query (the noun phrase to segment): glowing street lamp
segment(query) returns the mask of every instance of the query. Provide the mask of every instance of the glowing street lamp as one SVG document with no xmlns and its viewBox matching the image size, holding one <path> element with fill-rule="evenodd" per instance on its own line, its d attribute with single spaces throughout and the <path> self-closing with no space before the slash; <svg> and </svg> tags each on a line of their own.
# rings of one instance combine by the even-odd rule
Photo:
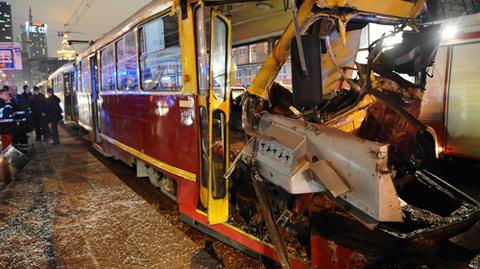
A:
<svg viewBox="0 0 480 269">
<path fill-rule="evenodd" d="M 68 33 L 65 32 L 63 37 L 61 49 L 57 51 L 59 61 L 60 60 L 74 60 L 76 56 L 76 53 L 69 43 L 68 38 Z"/>
</svg>

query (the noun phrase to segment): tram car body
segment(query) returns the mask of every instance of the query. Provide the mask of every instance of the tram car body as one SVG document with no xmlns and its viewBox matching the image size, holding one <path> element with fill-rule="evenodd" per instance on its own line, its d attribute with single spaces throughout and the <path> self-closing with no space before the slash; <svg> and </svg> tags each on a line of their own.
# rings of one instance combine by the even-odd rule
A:
<svg viewBox="0 0 480 269">
<path fill-rule="evenodd" d="M 480 160 L 480 90 L 480 69 L 475 61 L 470 60 L 479 58 L 480 44 L 480 14 L 473 14 L 443 21 L 444 29 L 443 40 L 438 50 L 434 66 L 431 71 L 432 77 L 428 79 L 426 92 L 420 119 L 434 128 L 438 136 L 439 143 L 445 155 L 463 157 Z"/>
<path fill-rule="evenodd" d="M 102 153 L 136 167 L 138 176 L 149 177 L 152 183 L 177 202 L 182 220 L 203 232 L 255 256 L 261 256 L 278 262 L 285 268 L 356 268 L 389 263 L 407 265 L 465 262 L 476 250 L 468 249 L 462 239 L 446 244 L 448 240 L 460 234 L 467 235 L 478 222 L 480 207 L 475 201 L 411 162 L 410 156 L 418 129 L 426 130 L 406 108 L 385 101 L 389 106 L 382 105 L 383 95 L 370 90 L 366 93 L 357 85 L 375 85 L 387 92 L 399 83 L 380 76 L 371 81 L 365 76 L 353 79 L 353 69 L 361 73 L 361 67 L 353 68 L 363 26 L 372 21 L 394 25 L 415 21 L 425 1 L 324 1 L 304 0 L 295 16 L 300 28 L 293 29 L 291 7 L 283 1 L 269 1 L 266 10 L 262 1 L 176 1 L 156 0 L 147 5 L 80 54 L 73 64 L 52 75 L 53 83 L 69 70 L 74 71 L 78 109 L 77 123 L 86 130 L 93 147 Z M 241 109 L 237 95 L 234 110 L 241 115 L 241 127 L 230 125 L 231 103 L 231 47 L 250 43 L 256 40 L 269 40 L 272 47 L 245 93 L 242 88 Z M 289 88 L 273 82 L 281 70 L 296 72 Z M 462 261 L 443 255 L 452 246 L 465 253 Z M 390 141 L 393 130 L 407 129 L 407 140 Z M 322 76 L 323 82 L 305 81 L 302 72 Z M 394 174 L 387 160 L 391 157 L 399 163 Z M 342 12 L 359 17 L 351 22 L 349 16 L 336 16 Z M 399 151 L 388 154 L 388 142 Z M 302 33 L 295 46 L 295 33 Z M 382 69 L 383 75 L 390 76 L 389 70 Z M 418 112 L 418 102 L 414 102 L 413 110 Z M 391 125 L 374 124 L 382 120 Z"/>
<path fill-rule="evenodd" d="M 60 103 L 63 113 L 63 121 L 66 123 L 77 123 L 78 113 L 76 91 L 75 68 L 73 63 L 67 63 L 58 69 L 48 77 L 49 87 L 53 88 L 55 95 L 59 97 L 61 101 Z"/>
</svg>

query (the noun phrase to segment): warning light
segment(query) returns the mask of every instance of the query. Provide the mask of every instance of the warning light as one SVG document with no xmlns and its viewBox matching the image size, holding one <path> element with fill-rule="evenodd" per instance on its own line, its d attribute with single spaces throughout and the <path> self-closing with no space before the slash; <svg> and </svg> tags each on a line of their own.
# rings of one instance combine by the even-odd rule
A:
<svg viewBox="0 0 480 269">
<path fill-rule="evenodd" d="M 443 152 L 444 150 L 445 149 L 441 146 L 437 146 L 436 149 L 436 154 L 438 158 Z"/>
</svg>

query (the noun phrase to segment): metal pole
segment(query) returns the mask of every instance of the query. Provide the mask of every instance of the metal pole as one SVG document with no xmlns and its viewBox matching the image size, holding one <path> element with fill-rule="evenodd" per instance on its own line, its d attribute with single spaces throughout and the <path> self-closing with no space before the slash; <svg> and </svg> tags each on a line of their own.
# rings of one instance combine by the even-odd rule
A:
<svg viewBox="0 0 480 269">
<path fill-rule="evenodd" d="M 308 76 L 308 69 L 307 71 L 305 60 L 303 46 L 301 40 L 300 31 L 297 18 L 297 11 L 296 2 L 295 0 L 291 0 L 292 10 L 292 18 L 294 26 L 297 45 L 299 53 L 299 55 L 302 71 L 303 76 L 306 77 Z"/>
</svg>

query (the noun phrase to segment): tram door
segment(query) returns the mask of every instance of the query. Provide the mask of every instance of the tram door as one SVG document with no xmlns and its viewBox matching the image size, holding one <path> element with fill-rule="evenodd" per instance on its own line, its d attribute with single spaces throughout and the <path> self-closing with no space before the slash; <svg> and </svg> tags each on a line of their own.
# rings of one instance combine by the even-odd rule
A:
<svg viewBox="0 0 480 269">
<path fill-rule="evenodd" d="M 72 73 L 67 73 L 63 74 L 64 92 L 64 109 L 65 121 L 73 121 L 72 112 L 72 98 L 71 94 L 72 86 Z"/>
<path fill-rule="evenodd" d="M 89 56 L 90 69 L 91 77 L 91 102 L 92 120 L 94 139 L 94 143 L 98 143 L 101 142 L 100 135 L 100 122 L 99 118 L 98 99 L 99 94 L 98 93 L 98 70 L 97 59 L 96 54 Z"/>
<path fill-rule="evenodd" d="M 76 96 L 75 89 L 75 76 L 76 72 L 71 72 L 73 73 L 69 73 L 68 80 L 69 85 L 70 107 L 69 106 L 71 121 L 77 121 L 78 116 Z"/>
<path fill-rule="evenodd" d="M 231 33 L 231 22 L 226 17 L 214 10 L 211 12 L 210 30 L 209 77 L 208 112 L 209 122 L 209 167 L 208 194 L 208 202 L 207 211 L 209 223 L 214 224 L 226 222 L 228 219 L 229 200 L 228 195 L 228 179 L 224 177 L 229 165 L 229 134 L 228 130 L 230 115 L 230 71 Z"/>
</svg>

